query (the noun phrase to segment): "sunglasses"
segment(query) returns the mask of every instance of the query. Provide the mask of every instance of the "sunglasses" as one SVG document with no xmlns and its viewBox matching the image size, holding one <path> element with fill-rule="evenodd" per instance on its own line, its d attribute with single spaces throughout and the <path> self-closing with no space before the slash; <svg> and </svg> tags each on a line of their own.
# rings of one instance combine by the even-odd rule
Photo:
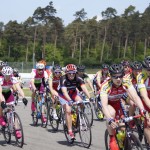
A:
<svg viewBox="0 0 150 150">
<path fill-rule="evenodd" d="M 111 77 L 115 79 L 122 78 L 123 78 L 124 75 L 119 75 L 121 76 L 113 76 Z"/>
<path fill-rule="evenodd" d="M 38 69 L 38 71 L 43 71 L 43 69 Z"/>
<path fill-rule="evenodd" d="M 62 72 L 53 72 L 56 74 L 60 74 Z"/>
<path fill-rule="evenodd" d="M 70 75 L 75 75 L 77 73 L 67 73 Z"/>
</svg>

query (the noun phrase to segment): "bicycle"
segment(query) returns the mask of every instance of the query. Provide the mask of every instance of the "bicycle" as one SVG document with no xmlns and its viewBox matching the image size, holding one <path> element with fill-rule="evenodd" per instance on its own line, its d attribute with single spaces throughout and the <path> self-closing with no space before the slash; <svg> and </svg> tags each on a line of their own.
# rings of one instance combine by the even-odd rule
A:
<svg viewBox="0 0 150 150">
<path fill-rule="evenodd" d="M 102 106 L 101 102 L 100 97 L 98 94 L 95 98 L 95 102 L 93 103 L 95 114 L 98 120 L 103 121 L 104 119 L 104 114 L 102 110 Z"/>
<path fill-rule="evenodd" d="M 87 116 L 89 120 L 90 124 L 91 127 L 93 124 L 93 118 L 94 114 L 93 116 L 93 111 L 90 101 L 86 100 L 86 97 L 84 93 L 82 92 L 80 92 L 80 95 L 83 101 L 84 106 L 83 109 Z"/>
<path fill-rule="evenodd" d="M 13 93 L 14 97 L 14 102 L 15 106 L 17 106 L 19 98 L 19 96 L 18 91 L 17 91 Z"/>
<path fill-rule="evenodd" d="M 124 115 L 121 119 L 116 121 L 118 123 L 124 123 L 124 125 L 118 126 L 115 130 L 116 132 L 115 137 L 118 144 L 119 149 L 128 150 L 132 150 L 132 148 L 136 147 L 138 149 L 143 150 L 143 147 L 140 141 L 135 135 L 133 132 L 133 131 L 130 127 L 129 122 L 136 118 L 140 118 L 141 116 L 142 115 L 130 116 L 129 118 L 128 114 L 125 109 L 121 100 L 120 101 L 120 105 L 122 109 Z M 104 137 L 105 141 L 105 146 L 106 150 L 109 150 L 109 142 L 108 138 L 109 136 L 108 131 L 106 128 Z M 120 138 L 119 137 L 119 132 L 123 132 L 122 131 L 124 132 L 124 136 Z"/>
<path fill-rule="evenodd" d="M 85 112 L 84 112 L 82 108 L 83 104 L 83 102 L 74 102 L 72 107 L 71 110 L 72 115 L 75 114 L 76 118 L 73 118 L 76 120 L 72 120 L 72 127 L 74 134 L 79 133 L 80 139 L 82 144 L 85 148 L 89 148 L 91 144 L 92 140 L 91 126 L 90 125 L 88 118 Z M 70 136 L 68 134 L 68 130 L 65 119 L 65 112 L 62 107 L 62 115 L 63 125 L 65 136 L 69 144 L 73 144 L 75 139 L 70 139 Z"/>
<path fill-rule="evenodd" d="M 44 94 L 46 93 L 41 93 L 38 91 L 36 91 L 35 94 L 34 105 L 35 103 L 36 108 L 34 112 L 32 112 L 32 121 L 34 126 L 36 126 L 38 123 L 38 119 L 41 119 L 41 124 L 42 122 L 41 126 L 45 128 L 46 128 L 48 121 L 48 104 L 49 98 Z M 46 120 L 46 121 L 43 120 L 43 116 Z"/>
<path fill-rule="evenodd" d="M 15 136 L 16 142 L 17 145 L 22 148 L 24 143 L 24 138 L 23 127 L 21 121 L 21 120 L 18 114 L 16 113 L 15 108 L 13 103 L 8 103 L 7 106 L 8 107 L 3 110 L 3 116 L 6 123 L 6 126 L 4 127 L 2 127 L 1 131 L 3 134 L 4 138 L 7 143 L 10 143 L 11 141 L 11 137 L 12 135 Z M 21 137 L 18 138 L 17 136 L 17 132 L 20 132 L 21 136 Z"/>
</svg>

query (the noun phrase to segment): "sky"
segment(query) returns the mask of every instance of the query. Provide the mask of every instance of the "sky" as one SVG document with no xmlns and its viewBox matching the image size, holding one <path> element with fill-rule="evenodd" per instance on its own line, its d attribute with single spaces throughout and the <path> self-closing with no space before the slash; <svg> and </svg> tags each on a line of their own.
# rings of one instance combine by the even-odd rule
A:
<svg viewBox="0 0 150 150">
<path fill-rule="evenodd" d="M 62 18 L 63 21 L 65 26 L 72 22 L 75 18 L 74 14 L 76 13 L 74 12 L 80 11 L 83 7 L 86 13 L 87 11 L 87 18 L 92 18 L 97 15 L 100 20 L 101 16 L 101 12 L 106 10 L 109 7 L 115 8 L 117 11 L 117 15 L 123 14 L 125 9 L 129 7 L 128 6 L 132 5 L 136 7 L 136 11 L 139 11 L 141 14 L 149 5 L 150 1 L 148 0 L 53 0 L 53 5 L 57 12 L 56 16 Z M 4 22 L 4 24 L 7 24 L 10 20 L 14 21 L 15 19 L 19 23 L 24 22 L 28 17 L 32 17 L 33 14 L 35 10 L 39 7 L 43 8 L 47 6 L 51 0 L 0 0 L 0 22 Z"/>
</svg>

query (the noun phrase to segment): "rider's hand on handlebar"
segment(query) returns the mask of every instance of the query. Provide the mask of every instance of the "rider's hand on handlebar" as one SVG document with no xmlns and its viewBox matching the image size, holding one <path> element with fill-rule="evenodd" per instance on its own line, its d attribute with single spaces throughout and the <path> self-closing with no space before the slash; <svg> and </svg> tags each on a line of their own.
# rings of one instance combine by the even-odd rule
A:
<svg viewBox="0 0 150 150">
<path fill-rule="evenodd" d="M 74 101 L 73 100 L 69 100 L 71 101 L 68 101 L 68 105 L 71 106 L 72 106 L 72 105 Z"/>
<path fill-rule="evenodd" d="M 142 110 L 141 108 L 140 113 L 144 118 L 146 115 L 146 113 L 147 111 L 143 109 Z"/>
</svg>

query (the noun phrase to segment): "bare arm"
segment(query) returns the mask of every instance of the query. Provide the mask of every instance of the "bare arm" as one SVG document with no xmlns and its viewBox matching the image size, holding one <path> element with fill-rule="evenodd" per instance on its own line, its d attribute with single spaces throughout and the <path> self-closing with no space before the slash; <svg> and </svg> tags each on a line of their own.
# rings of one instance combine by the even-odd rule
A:
<svg viewBox="0 0 150 150">
<path fill-rule="evenodd" d="M 31 79 L 31 85 L 34 91 L 36 90 L 35 84 L 34 83 L 34 79 Z"/>
<path fill-rule="evenodd" d="M 0 84 L 0 102 L 5 101 L 2 94 L 2 88 Z"/>
<path fill-rule="evenodd" d="M 140 109 L 144 109 L 144 107 L 140 98 L 137 94 L 137 93 L 134 87 L 132 85 L 128 90 L 127 88 L 127 93 L 129 96 Z"/>
<path fill-rule="evenodd" d="M 82 83 L 81 87 L 83 91 L 90 100 L 90 95 L 84 83 L 83 85 Z"/>
<path fill-rule="evenodd" d="M 68 94 L 67 89 L 66 87 L 62 87 L 61 89 L 63 93 L 63 94 L 68 101 L 72 100 Z"/>
</svg>

